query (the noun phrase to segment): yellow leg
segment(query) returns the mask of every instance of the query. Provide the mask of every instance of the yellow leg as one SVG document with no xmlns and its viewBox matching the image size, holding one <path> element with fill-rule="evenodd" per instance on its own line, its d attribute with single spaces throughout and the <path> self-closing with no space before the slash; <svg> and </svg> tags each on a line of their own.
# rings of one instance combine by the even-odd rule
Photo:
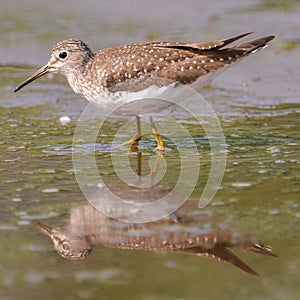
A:
<svg viewBox="0 0 300 300">
<path fill-rule="evenodd" d="M 152 131 L 157 143 L 157 149 L 159 153 L 163 154 L 165 151 L 165 147 L 160 135 L 158 132 L 156 127 L 153 121 L 152 117 L 150 117 L 150 119 Z"/>
</svg>

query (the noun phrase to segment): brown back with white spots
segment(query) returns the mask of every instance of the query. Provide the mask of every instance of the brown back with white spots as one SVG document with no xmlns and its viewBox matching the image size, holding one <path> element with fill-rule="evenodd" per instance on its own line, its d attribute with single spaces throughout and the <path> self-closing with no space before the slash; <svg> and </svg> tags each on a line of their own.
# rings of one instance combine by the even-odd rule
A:
<svg viewBox="0 0 300 300">
<path fill-rule="evenodd" d="M 222 69 L 252 53 L 266 46 L 271 37 L 267 37 L 259 39 L 230 48 L 220 49 L 226 45 L 244 36 L 242 35 L 237 37 L 215 42 L 195 44 L 183 43 L 153 42 L 142 44 L 135 44 L 105 49 L 97 53 L 86 71 L 90 81 L 93 82 L 101 81 L 101 85 L 113 92 L 118 91 L 137 91 L 145 88 L 152 84 L 165 85 L 175 81 L 185 84 L 190 84 L 196 81 L 200 77 L 206 74 Z"/>
</svg>

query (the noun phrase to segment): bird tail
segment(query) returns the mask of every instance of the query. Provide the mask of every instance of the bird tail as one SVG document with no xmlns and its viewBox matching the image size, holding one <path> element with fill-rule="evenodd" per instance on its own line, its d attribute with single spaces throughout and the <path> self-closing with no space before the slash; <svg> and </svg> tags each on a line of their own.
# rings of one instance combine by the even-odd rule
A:
<svg viewBox="0 0 300 300">
<path fill-rule="evenodd" d="M 253 40 L 242 43 L 233 47 L 234 49 L 246 51 L 248 54 L 253 53 L 260 50 L 265 48 L 268 46 L 268 42 L 269 42 L 276 37 L 272 35 L 263 37 Z"/>
</svg>

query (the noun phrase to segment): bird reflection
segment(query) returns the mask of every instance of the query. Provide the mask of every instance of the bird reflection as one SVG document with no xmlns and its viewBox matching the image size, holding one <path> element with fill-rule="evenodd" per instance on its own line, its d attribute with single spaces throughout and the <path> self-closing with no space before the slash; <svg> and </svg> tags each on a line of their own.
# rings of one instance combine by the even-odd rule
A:
<svg viewBox="0 0 300 300">
<path fill-rule="evenodd" d="M 227 262 L 250 274 L 257 275 L 259 274 L 229 250 L 232 247 L 242 248 L 253 253 L 266 256 L 276 256 L 270 247 L 254 242 L 235 232 L 230 232 L 220 228 L 216 225 L 216 221 L 209 212 L 197 211 L 193 210 L 189 212 L 184 208 L 159 221 L 141 224 L 121 222 L 103 215 L 91 205 L 86 205 L 70 209 L 70 219 L 67 225 L 60 227 L 52 227 L 41 223 L 37 223 L 37 227 L 51 238 L 55 249 L 60 256 L 69 260 L 84 260 L 91 252 L 94 247 L 98 244 L 113 248 L 150 251 L 155 253 L 178 252 L 208 258 L 222 262 Z"/>
<path fill-rule="evenodd" d="M 40 223 L 36 224 L 40 230 L 51 238 L 54 248 L 60 256 L 66 259 L 75 261 L 84 260 L 98 244 L 113 248 L 132 250 L 141 250 L 159 253 L 176 252 L 193 255 L 229 263 L 250 274 L 259 275 L 254 270 L 229 250 L 229 248 L 240 248 L 253 253 L 266 256 L 276 256 L 270 247 L 257 243 L 235 231 L 224 230 L 224 224 L 220 224 L 209 211 L 201 210 L 188 203 L 159 221 L 144 223 L 133 222 L 127 210 L 122 205 L 116 206 L 112 203 L 110 196 L 101 188 L 95 195 L 95 200 L 89 204 L 70 209 L 70 220 L 63 227 L 51 226 Z M 123 183 L 108 184 L 110 191 L 121 198 L 125 197 L 128 201 L 142 203 L 145 199 L 147 203 L 156 203 L 156 199 L 161 199 L 165 194 L 170 192 L 169 188 L 154 183 L 161 163 L 161 156 L 156 156 L 156 162 L 149 177 L 142 177 L 142 159 L 141 152 L 137 152 L 136 161 L 136 177 L 134 177 L 134 187 Z M 172 203 L 181 196 L 173 193 Z M 136 209 L 136 215 L 142 212 Z M 118 220 L 126 220 L 126 223 Z M 143 179 L 149 180 L 150 184 Z M 105 200 L 106 206 L 102 205 Z M 127 214 L 128 218 L 123 217 Z M 152 215 L 156 213 L 151 211 Z M 107 215 L 103 214 L 104 210 Z"/>
<path fill-rule="evenodd" d="M 37 227 L 51 238 L 54 247 L 58 254 L 62 257 L 71 260 L 83 260 L 89 255 L 93 248 L 93 242 L 88 235 L 79 236 L 73 235 L 63 230 L 59 227 L 55 228 L 45 225 L 41 223 L 37 223 Z"/>
</svg>

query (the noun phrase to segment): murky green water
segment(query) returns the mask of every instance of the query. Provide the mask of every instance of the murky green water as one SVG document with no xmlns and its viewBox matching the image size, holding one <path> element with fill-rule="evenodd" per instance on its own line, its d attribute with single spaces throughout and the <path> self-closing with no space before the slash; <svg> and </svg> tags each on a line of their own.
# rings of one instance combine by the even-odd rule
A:
<svg viewBox="0 0 300 300">
<path fill-rule="evenodd" d="M 299 116 L 300 106 L 299 5 L 298 1 L 236 1 L 207 3 L 192 1 L 150 1 L 129 3 L 114 1 L 107 2 L 87 1 L 77 6 L 70 2 L 5 1 L 1 4 L 0 71 L 0 136 L 0 197 L 1 201 L 0 216 L 0 295 L 1 299 L 246 299 L 297 299 L 299 292 L 299 275 L 300 166 L 299 145 L 300 139 Z M 193 41 L 226 37 L 248 31 L 256 31 L 256 36 L 273 33 L 277 36 L 267 49 L 250 57 L 218 78 L 210 87 L 203 90 L 202 94 L 218 116 L 226 139 L 226 169 L 221 186 L 214 198 L 202 212 L 212 217 L 201 224 L 221 227 L 235 234 L 271 245 L 278 258 L 258 256 L 234 247 L 230 250 L 257 272 L 259 277 L 250 275 L 229 264 L 180 253 L 159 254 L 150 252 L 114 249 L 98 244 L 84 261 L 76 262 L 65 260 L 55 253 L 50 239 L 35 227 L 37 222 L 56 227 L 67 228 L 75 220 L 74 212 L 88 203 L 77 185 L 72 162 L 73 136 L 78 118 L 88 103 L 72 93 L 62 77 L 42 78 L 16 95 L 13 88 L 46 61 L 51 47 L 58 40 L 73 36 L 82 38 L 95 50 L 102 47 L 151 39 Z M 96 158 L 100 173 L 106 183 L 113 187 L 121 185 L 111 161 L 111 147 L 116 129 L 128 119 L 113 117 L 105 122 L 97 139 Z M 197 186 L 189 201 L 196 205 L 204 188 L 211 165 L 210 147 L 204 131 L 191 119 L 186 120 L 176 111 L 171 114 L 181 122 L 193 137 L 199 151 L 201 171 Z M 178 153 L 172 143 L 167 141 L 167 147 L 171 149 L 165 156 L 168 168 L 160 184 L 165 189 L 174 187 L 179 170 Z M 149 135 L 141 142 L 143 175 L 150 173 L 148 161 L 155 158 L 153 138 Z M 112 154 L 129 161 L 134 171 L 137 163 L 137 155 L 128 155 L 126 149 L 116 149 Z M 69 116 L 73 122 L 65 126 L 59 125 L 60 116 Z M 177 140 L 181 146 L 188 141 L 183 137 Z M 92 145 L 85 145 L 85 151 L 92 151 Z M 83 150 L 75 145 L 74 152 Z M 161 116 L 161 127 L 165 122 Z"/>
</svg>

